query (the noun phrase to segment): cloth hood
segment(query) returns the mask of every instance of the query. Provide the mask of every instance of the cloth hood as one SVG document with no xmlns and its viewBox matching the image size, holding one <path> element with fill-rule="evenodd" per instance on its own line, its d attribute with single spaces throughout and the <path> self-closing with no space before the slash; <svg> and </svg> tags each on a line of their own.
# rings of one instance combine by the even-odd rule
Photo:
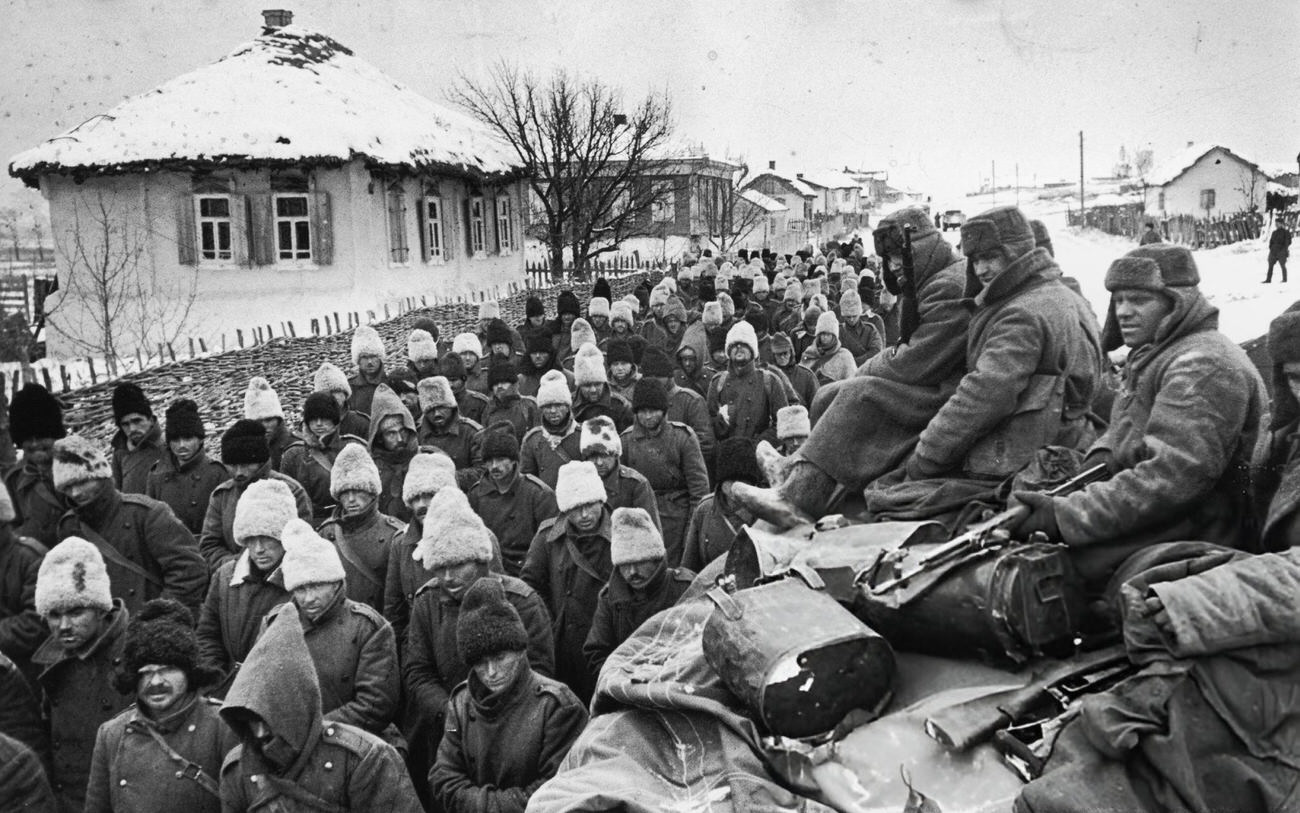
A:
<svg viewBox="0 0 1300 813">
<path fill-rule="evenodd" d="M 375 448 L 375 439 L 379 432 L 379 427 L 385 418 L 396 416 L 401 419 L 403 427 L 408 430 L 414 435 L 416 429 L 414 418 L 396 393 L 387 384 L 380 384 L 375 389 L 370 411 L 371 417 L 367 440 L 370 448 Z"/>
<path fill-rule="evenodd" d="M 319 740 L 323 723 L 321 695 L 315 666 L 307 646 L 296 607 L 291 603 L 280 607 L 245 659 L 233 682 L 220 711 L 222 717 L 243 742 L 248 743 L 252 737 L 243 714 L 249 711 L 261 718 L 274 733 L 296 750 L 296 760 L 283 776 L 291 780 L 301 773 L 315 744 Z"/>
</svg>

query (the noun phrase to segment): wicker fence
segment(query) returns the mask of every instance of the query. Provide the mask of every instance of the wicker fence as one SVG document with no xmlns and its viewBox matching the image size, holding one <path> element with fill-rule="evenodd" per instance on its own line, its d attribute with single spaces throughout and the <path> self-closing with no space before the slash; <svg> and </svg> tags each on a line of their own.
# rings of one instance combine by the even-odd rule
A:
<svg viewBox="0 0 1300 813">
<path fill-rule="evenodd" d="M 313 373 L 322 361 L 330 361 L 345 370 L 351 370 L 350 345 L 355 324 L 341 330 L 305 337 L 279 336 L 250 347 L 181 360 L 65 392 L 59 396 L 65 405 L 65 422 L 69 429 L 100 441 L 107 441 L 115 430 L 111 414 L 111 391 L 119 380 L 132 380 L 146 392 L 160 418 L 167 405 L 179 398 L 194 398 L 208 428 L 208 446 L 217 447 L 221 431 L 242 416 L 242 397 L 251 376 L 265 376 L 276 390 L 292 422 L 311 388 Z M 393 369 L 406 366 L 406 338 L 416 318 L 433 317 L 447 341 L 458 332 L 477 330 L 478 304 L 474 301 L 459 301 L 409 309 L 394 317 L 372 323 L 387 346 L 386 366 Z M 532 294 L 542 298 L 549 313 L 555 313 L 555 297 L 568 285 L 554 285 L 543 288 L 523 288 L 499 299 L 502 319 L 513 326 L 523 321 L 526 298 Z M 615 297 L 630 293 L 641 280 L 658 281 L 658 273 L 634 272 L 609 280 Z M 590 285 L 571 286 L 582 303 L 589 299 Z M 55 392 L 60 389 L 55 378 L 51 383 Z"/>
</svg>

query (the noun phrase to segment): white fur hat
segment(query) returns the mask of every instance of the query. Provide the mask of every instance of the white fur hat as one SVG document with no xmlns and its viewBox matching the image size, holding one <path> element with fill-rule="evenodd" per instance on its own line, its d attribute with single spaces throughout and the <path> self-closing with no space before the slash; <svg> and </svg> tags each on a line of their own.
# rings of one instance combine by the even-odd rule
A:
<svg viewBox="0 0 1300 813">
<path fill-rule="evenodd" d="M 53 612 L 61 612 L 83 608 L 92 608 L 106 612 L 112 609 L 113 603 L 110 581 L 102 555 L 95 545 L 79 537 L 71 536 L 51 548 L 39 565 L 34 598 L 35 607 L 38 614 L 45 616 Z"/>
<path fill-rule="evenodd" d="M 586 461 L 571 461 L 561 466 L 558 473 L 556 491 L 557 508 L 561 512 L 567 512 L 579 506 L 595 502 L 605 503 L 607 498 L 603 482 L 600 478 L 594 463 Z"/>
<path fill-rule="evenodd" d="M 676 280 L 671 276 L 665 276 L 659 281 L 658 285 L 667 289 L 671 295 L 676 295 L 678 289 Z"/>
<path fill-rule="evenodd" d="M 582 424 L 580 439 L 580 453 L 585 457 L 591 454 L 603 454 L 620 456 L 622 451 L 621 440 L 614 422 L 609 417 L 601 415 L 590 419 Z"/>
<path fill-rule="evenodd" d="M 632 310 L 634 314 L 640 312 L 640 300 L 633 294 L 629 293 L 621 298 L 622 302 L 627 303 Z"/>
<path fill-rule="evenodd" d="M 423 535 L 413 554 L 414 559 L 421 562 L 427 571 L 470 562 L 489 563 L 493 557 L 493 543 L 490 533 L 482 520 L 472 509 L 465 494 L 458 488 L 451 487 L 440 490 L 431 502 L 423 530 Z"/>
<path fill-rule="evenodd" d="M 108 457 L 102 447 L 79 435 L 73 434 L 55 441 L 53 452 L 53 478 L 55 489 L 61 491 L 73 485 L 98 479 L 112 479 L 113 473 Z"/>
<path fill-rule="evenodd" d="M 478 310 L 478 318 L 482 320 L 500 319 L 500 310 L 499 303 L 495 300 L 488 300 L 481 303 Z"/>
<path fill-rule="evenodd" d="M 759 346 L 756 334 L 752 325 L 745 321 L 739 321 L 729 329 L 724 342 L 724 348 L 729 351 L 734 344 L 744 344 L 750 348 L 756 360 L 759 354 Z"/>
<path fill-rule="evenodd" d="M 232 530 L 235 542 L 242 547 L 248 539 L 256 536 L 267 537 L 279 540 L 287 523 L 298 516 L 297 504 L 293 493 L 285 482 L 267 477 L 249 484 L 240 496 L 236 505 Z"/>
<path fill-rule="evenodd" d="M 586 319 L 579 317 L 574 320 L 570 327 L 570 346 L 572 350 L 576 351 L 587 344 L 596 344 L 597 338 L 594 330 L 591 325 Z"/>
<path fill-rule="evenodd" d="M 722 306 L 716 301 L 705 303 L 702 313 L 701 320 L 705 327 L 716 327 L 722 324 L 723 318 Z"/>
<path fill-rule="evenodd" d="M 316 371 L 313 378 L 313 392 L 344 392 L 347 396 L 351 396 L 351 388 L 346 375 L 340 368 L 329 362 L 323 362 Z"/>
<path fill-rule="evenodd" d="M 651 291 L 649 299 L 649 306 L 653 307 L 656 305 L 666 305 L 671 292 L 661 285 L 656 285 Z"/>
<path fill-rule="evenodd" d="M 723 291 L 717 294 L 716 299 L 720 306 L 724 319 L 730 319 L 735 315 L 736 311 L 734 299 L 727 292 Z"/>
<path fill-rule="evenodd" d="M 574 360 L 574 374 L 576 384 L 580 386 L 586 384 L 607 383 L 607 376 L 604 363 L 604 356 L 595 344 L 584 344 L 579 348 Z"/>
<path fill-rule="evenodd" d="M 784 440 L 792 438 L 809 436 L 811 431 L 809 415 L 807 409 L 802 405 L 790 405 L 779 409 L 777 413 L 777 423 L 776 432 L 778 440 Z"/>
<path fill-rule="evenodd" d="M 377 467 L 366 447 L 358 443 L 348 443 L 339 452 L 331 469 L 330 494 L 336 499 L 345 491 L 360 491 L 377 497 L 381 489 L 380 475 Z"/>
<path fill-rule="evenodd" d="M 271 418 L 284 418 L 284 412 L 278 395 L 265 378 L 258 376 L 251 378 L 244 396 L 244 419 L 261 420 Z"/>
<path fill-rule="evenodd" d="M 405 504 L 409 506 L 419 497 L 427 495 L 435 495 L 444 488 L 456 485 L 456 475 L 455 464 L 447 454 L 440 451 L 434 453 L 420 452 L 411 459 L 403 485 L 402 499 Z"/>
<path fill-rule="evenodd" d="M 635 324 L 635 309 L 623 300 L 619 300 L 611 306 L 610 315 L 610 319 L 611 323 L 621 321 L 630 327 Z"/>
<path fill-rule="evenodd" d="M 847 289 L 841 295 L 839 304 L 840 306 L 840 313 L 845 317 L 860 317 L 863 313 L 863 307 L 861 299 L 856 290 L 852 289 Z"/>
<path fill-rule="evenodd" d="M 810 301 L 809 305 L 816 305 L 821 311 L 826 312 L 830 311 L 830 309 L 826 295 L 820 293 L 813 296 Z"/>
<path fill-rule="evenodd" d="M 422 410 L 428 410 L 438 407 L 457 407 L 457 402 L 449 380 L 444 376 L 432 376 L 419 381 L 417 385 L 417 394 L 419 403 Z"/>
<path fill-rule="evenodd" d="M 385 347 L 382 339 L 376 330 L 371 325 L 360 325 L 354 331 L 351 343 L 351 356 L 354 365 L 358 363 L 359 358 L 364 355 L 375 355 L 382 359 L 385 355 Z"/>
<path fill-rule="evenodd" d="M 696 279 L 698 276 L 698 269 L 696 265 L 692 264 L 681 267 L 677 275 L 677 279 L 680 281 L 690 281 Z"/>
<path fill-rule="evenodd" d="M 753 293 L 770 292 L 771 287 L 765 274 L 759 273 L 754 277 L 753 284 Z"/>
<path fill-rule="evenodd" d="M 593 297 L 588 304 L 588 317 L 602 316 L 609 318 L 611 314 L 611 305 L 608 299 L 601 297 Z"/>
<path fill-rule="evenodd" d="M 306 521 L 296 517 L 288 522 L 283 530 L 281 541 L 285 551 L 280 567 L 286 590 L 291 592 L 301 586 L 319 583 L 341 582 L 345 581 L 345 572 L 335 545 L 317 534 Z"/>
<path fill-rule="evenodd" d="M 820 293 L 820 283 L 818 279 L 806 279 L 803 283 L 802 299 L 807 300 Z"/>
<path fill-rule="evenodd" d="M 838 338 L 840 325 L 838 319 L 833 311 L 826 310 L 820 315 L 817 322 L 815 331 L 817 334 L 826 333 L 830 333 Z"/>
<path fill-rule="evenodd" d="M 16 514 L 13 503 L 7 488 L 0 488 L 0 522 L 11 522 L 15 520 Z"/>
<path fill-rule="evenodd" d="M 474 333 L 465 332 L 456 335 L 453 341 L 452 352 L 459 354 L 466 352 L 472 353 L 481 359 L 484 355 L 482 346 L 478 337 Z"/>
<path fill-rule="evenodd" d="M 638 507 L 620 507 L 613 511 L 611 519 L 611 559 L 614 566 L 631 563 L 657 560 L 665 557 L 666 551 L 662 535 L 645 509 Z"/>
<path fill-rule="evenodd" d="M 439 357 L 437 344 L 430 333 L 421 329 L 414 329 L 409 335 L 407 341 L 407 354 L 409 359 L 416 362 L 434 360 Z"/>
<path fill-rule="evenodd" d="M 550 370 L 543 375 L 539 383 L 538 391 L 535 400 L 539 408 L 554 404 L 563 404 L 567 406 L 572 406 L 572 396 L 564 373 L 558 370 Z"/>
<path fill-rule="evenodd" d="M 786 304 L 793 305 L 801 303 L 802 299 L 803 286 L 795 283 L 790 283 L 785 289 L 783 293 L 783 300 Z"/>
</svg>

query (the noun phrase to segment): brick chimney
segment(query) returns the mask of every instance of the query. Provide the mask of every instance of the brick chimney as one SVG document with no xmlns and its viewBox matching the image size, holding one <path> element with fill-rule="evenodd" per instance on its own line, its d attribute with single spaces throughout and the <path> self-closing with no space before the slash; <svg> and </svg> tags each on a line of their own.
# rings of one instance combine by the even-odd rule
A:
<svg viewBox="0 0 1300 813">
<path fill-rule="evenodd" d="M 800 180 L 802 180 L 804 176 L 803 173 L 796 173 L 796 178 Z"/>
<path fill-rule="evenodd" d="M 776 160 L 769 160 L 768 165 L 770 171 L 776 171 Z"/>
<path fill-rule="evenodd" d="M 293 13 L 291 10 L 279 9 L 266 9 L 261 12 L 264 19 L 264 33 L 268 33 L 292 24 L 293 18 Z"/>
</svg>

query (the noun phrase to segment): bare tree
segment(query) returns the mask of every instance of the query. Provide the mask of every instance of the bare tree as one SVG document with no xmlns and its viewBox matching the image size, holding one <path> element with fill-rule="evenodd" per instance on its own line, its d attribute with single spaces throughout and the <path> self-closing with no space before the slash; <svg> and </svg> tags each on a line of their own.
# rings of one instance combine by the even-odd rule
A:
<svg viewBox="0 0 1300 813">
<path fill-rule="evenodd" d="M 16 208 L 7 207 L 0 210 L 0 229 L 9 245 L 13 261 L 17 262 L 21 261 L 20 244 L 18 233 L 18 224 L 19 214 Z"/>
<path fill-rule="evenodd" d="M 71 227 L 63 240 L 56 240 L 55 250 L 65 263 L 60 299 L 46 310 L 56 329 L 81 351 L 103 357 L 111 376 L 119 373 L 118 359 L 131 351 L 149 353 L 160 345 L 170 344 L 192 326 L 191 319 L 197 295 L 197 268 L 167 280 L 160 275 L 147 252 L 147 224 L 115 193 L 102 191 L 81 195 L 74 201 Z"/>
<path fill-rule="evenodd" d="M 655 234 L 654 207 L 667 193 L 651 179 L 663 162 L 662 153 L 672 133 L 672 112 L 668 95 L 651 93 L 634 105 L 627 105 L 620 91 L 593 79 L 580 79 L 561 69 L 544 81 L 503 62 L 494 66 L 482 83 L 461 74 L 448 97 L 508 142 L 529 174 L 535 211 L 544 227 L 534 231 L 548 247 L 553 275 L 563 274 L 565 248 L 571 250 L 575 267 L 580 273 L 600 254 L 616 250 L 621 240 Z"/>
<path fill-rule="evenodd" d="M 743 196 L 742 187 L 749 174 L 749 167 L 742 163 L 741 167 L 732 177 L 725 179 L 701 178 L 696 182 L 704 186 L 699 196 L 701 219 L 705 235 L 713 247 L 725 253 L 744 241 L 762 224 L 767 212 Z"/>
<path fill-rule="evenodd" d="M 1264 198 L 1263 192 L 1266 188 L 1267 179 L 1258 169 L 1252 166 L 1243 166 L 1239 168 L 1238 181 L 1235 191 L 1241 192 L 1247 202 L 1245 211 L 1256 211 L 1259 207 L 1258 201 Z"/>
</svg>

